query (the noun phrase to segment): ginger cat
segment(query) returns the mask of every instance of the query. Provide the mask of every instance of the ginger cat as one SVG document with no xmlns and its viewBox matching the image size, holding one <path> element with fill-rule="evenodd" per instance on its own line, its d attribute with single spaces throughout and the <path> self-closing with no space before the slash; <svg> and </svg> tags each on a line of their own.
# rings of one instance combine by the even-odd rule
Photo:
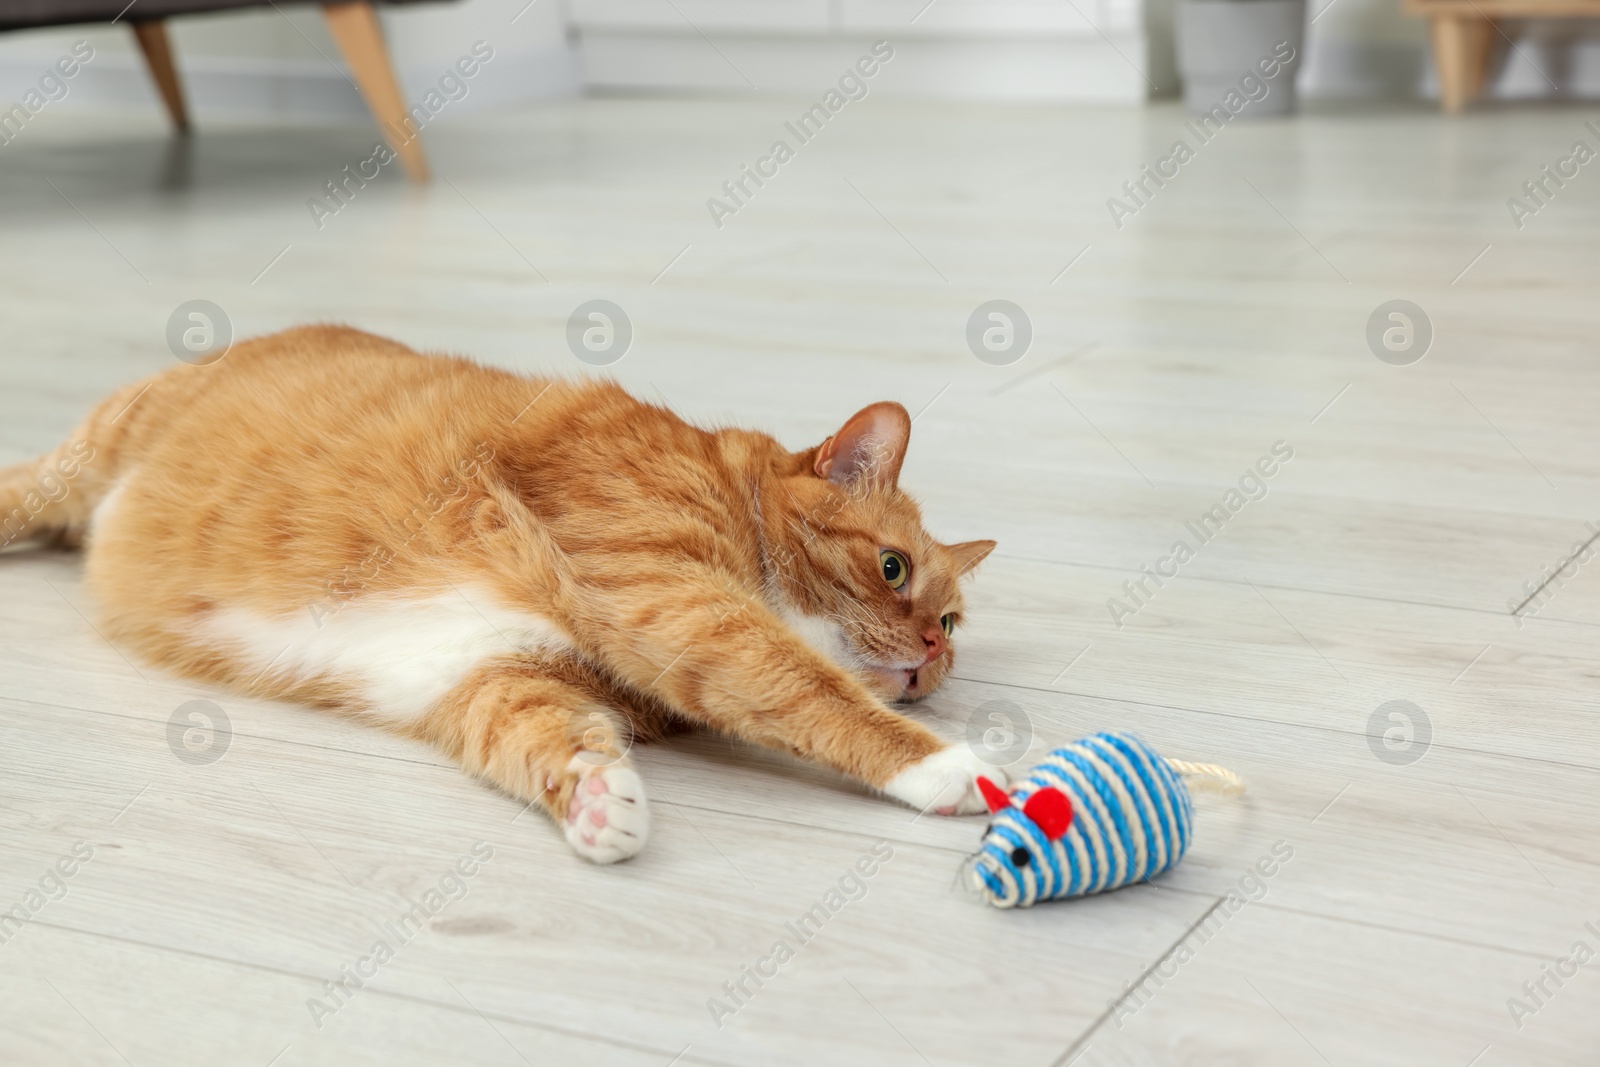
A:
<svg viewBox="0 0 1600 1067">
<path fill-rule="evenodd" d="M 699 724 L 835 768 L 916 808 L 950 814 L 985 810 L 974 776 L 998 772 L 887 705 L 929 694 L 950 671 L 963 605 L 958 580 L 993 550 L 994 541 L 941 545 L 923 529 L 916 504 L 896 486 L 911 421 L 898 403 L 871 404 L 819 446 L 792 453 L 761 432 L 698 429 L 614 386 L 532 379 L 414 350 L 352 329 L 309 327 L 238 344 L 217 364 L 176 367 L 111 395 L 54 453 L 0 471 L 0 521 L 7 537 L 87 545 L 86 577 L 111 640 L 174 672 L 249 693 L 333 708 L 437 745 L 470 772 L 550 814 L 579 855 L 606 864 L 638 853 L 649 833 L 646 793 L 626 754 L 631 744 Z"/>
</svg>

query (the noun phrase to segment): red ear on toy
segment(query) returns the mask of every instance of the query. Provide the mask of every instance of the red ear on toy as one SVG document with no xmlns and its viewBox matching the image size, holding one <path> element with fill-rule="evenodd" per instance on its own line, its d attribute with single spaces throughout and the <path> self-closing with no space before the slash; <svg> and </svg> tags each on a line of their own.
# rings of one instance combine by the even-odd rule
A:
<svg viewBox="0 0 1600 1067">
<path fill-rule="evenodd" d="M 1036 824 L 1049 840 L 1058 840 L 1071 825 L 1074 813 L 1071 803 L 1063 793 L 1052 787 L 1047 787 L 1032 794 L 1023 806 L 1023 813 Z"/>
<path fill-rule="evenodd" d="M 987 804 L 991 814 L 1010 806 L 1010 800 L 1007 794 L 986 777 L 978 776 L 976 780 L 979 788 Z"/>
</svg>

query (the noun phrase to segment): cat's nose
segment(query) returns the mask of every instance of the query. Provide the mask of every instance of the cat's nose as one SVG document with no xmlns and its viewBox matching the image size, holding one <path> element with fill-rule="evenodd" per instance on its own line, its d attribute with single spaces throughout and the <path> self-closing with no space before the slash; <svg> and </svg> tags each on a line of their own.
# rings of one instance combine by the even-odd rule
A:
<svg viewBox="0 0 1600 1067">
<path fill-rule="evenodd" d="M 923 631 L 922 638 L 927 648 L 923 665 L 930 663 L 944 653 L 947 647 L 947 641 L 940 627 L 935 626 Z"/>
</svg>

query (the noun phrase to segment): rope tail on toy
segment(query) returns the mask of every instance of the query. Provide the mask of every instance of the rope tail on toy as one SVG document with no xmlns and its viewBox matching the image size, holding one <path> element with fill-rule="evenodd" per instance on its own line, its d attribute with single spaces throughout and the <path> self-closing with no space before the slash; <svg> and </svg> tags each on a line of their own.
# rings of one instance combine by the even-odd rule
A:
<svg viewBox="0 0 1600 1067">
<path fill-rule="evenodd" d="M 1227 796 L 1239 796 L 1248 789 L 1245 780 L 1235 772 L 1216 764 L 1197 763 L 1167 758 L 1166 763 L 1182 777 L 1186 785 Z"/>
<path fill-rule="evenodd" d="M 1247 785 L 1237 773 L 1218 765 L 1165 759 L 1131 733 L 1099 733 L 1054 750 L 1025 777 L 1005 791 L 984 777 L 977 780 L 993 816 L 979 851 L 968 861 L 970 883 L 996 907 L 1026 907 L 1038 901 L 1087 895 L 1151 879 L 1173 867 L 1186 853 L 1194 832 L 1190 787 L 1227 796 L 1243 794 Z"/>
</svg>

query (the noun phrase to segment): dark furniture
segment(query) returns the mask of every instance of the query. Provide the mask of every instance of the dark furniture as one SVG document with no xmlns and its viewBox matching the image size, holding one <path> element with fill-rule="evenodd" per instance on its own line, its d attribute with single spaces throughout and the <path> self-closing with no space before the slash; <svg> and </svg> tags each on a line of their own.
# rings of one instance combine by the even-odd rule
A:
<svg viewBox="0 0 1600 1067">
<path fill-rule="evenodd" d="M 186 133 L 190 125 L 181 83 L 164 28 L 168 17 L 253 7 L 278 6 L 268 0 L 127 0 L 0 0 L 0 31 L 94 22 L 123 22 L 130 25 L 174 125 Z M 368 106 L 413 181 L 428 181 L 428 165 L 417 134 L 404 122 L 407 110 L 393 72 L 373 5 L 365 0 L 321 4 L 323 16 Z M 412 0 L 385 0 L 392 3 Z"/>
</svg>

